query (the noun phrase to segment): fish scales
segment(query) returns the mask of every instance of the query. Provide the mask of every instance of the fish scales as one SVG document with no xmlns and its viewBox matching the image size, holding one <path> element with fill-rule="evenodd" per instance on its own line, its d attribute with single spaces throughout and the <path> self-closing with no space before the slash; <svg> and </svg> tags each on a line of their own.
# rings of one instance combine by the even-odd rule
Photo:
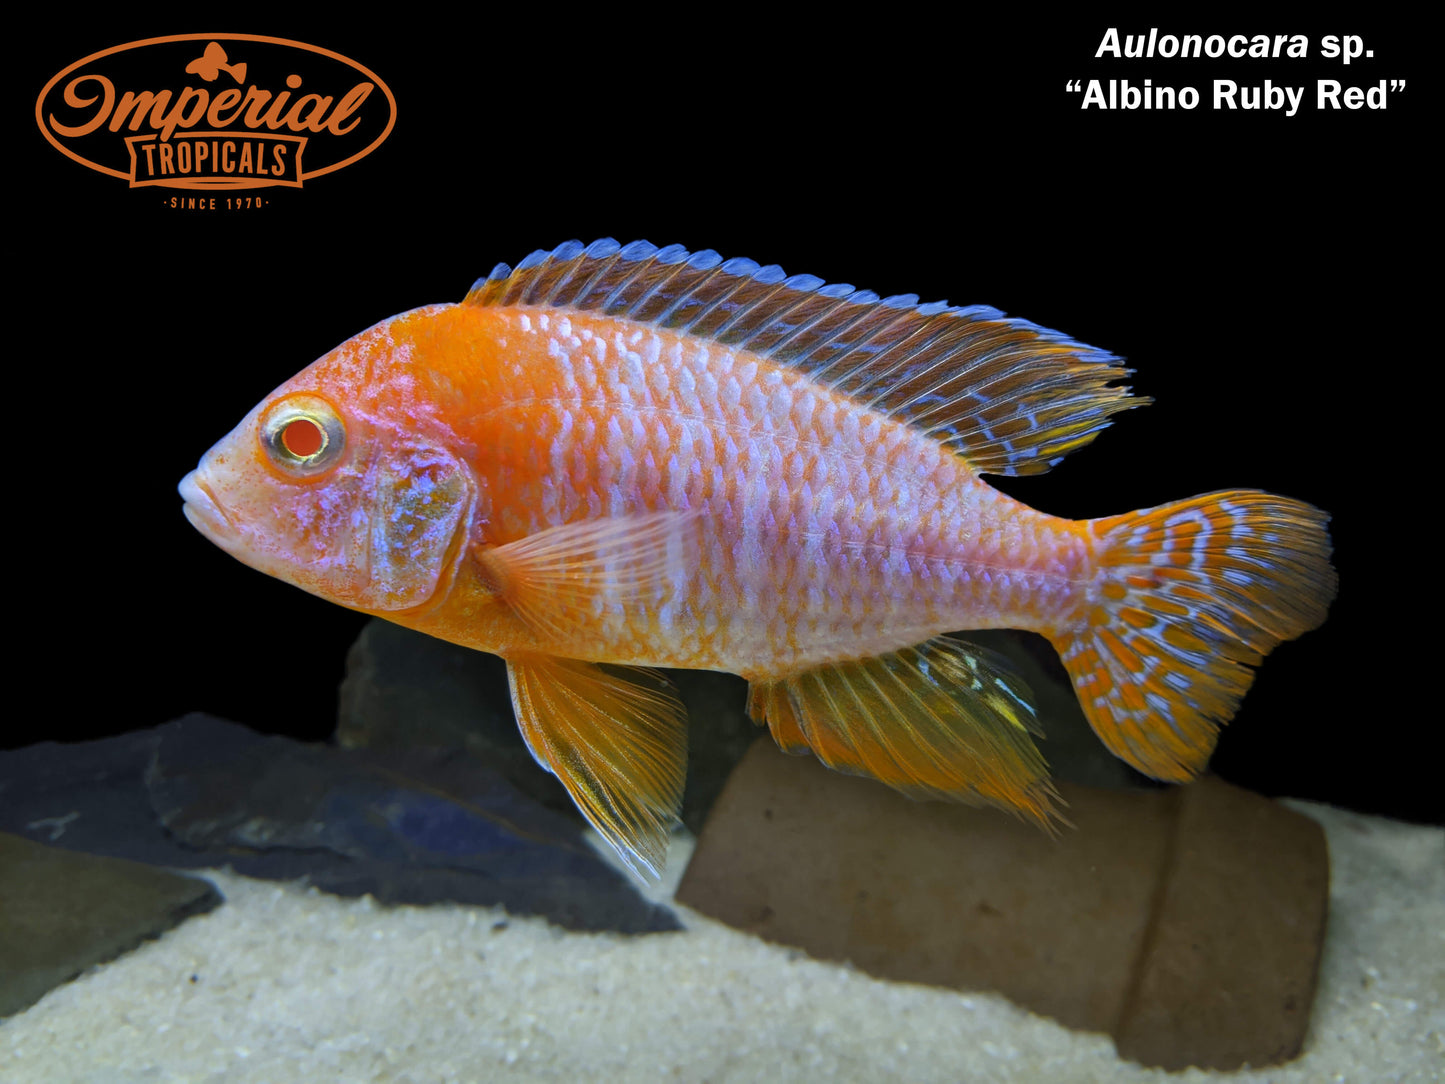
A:
<svg viewBox="0 0 1445 1084">
<path fill-rule="evenodd" d="M 778 676 L 820 663 L 894 651 L 951 628 L 1038 627 L 1041 614 L 1080 604 L 1088 585 L 1080 582 L 1089 540 L 1077 526 L 1034 512 L 981 483 L 964 460 L 913 428 L 872 411 L 859 411 L 836 392 L 749 353 L 612 318 L 551 317 L 546 310 L 456 309 L 448 336 L 496 345 L 482 356 L 508 359 L 486 396 L 490 405 L 458 427 L 475 447 L 518 450 L 483 496 L 497 545 L 570 522 L 669 509 L 697 511 L 697 561 L 674 560 L 640 607 L 599 592 L 588 619 L 569 624 L 565 639 L 528 645 L 591 661 L 728 670 L 752 679 Z M 465 382 L 466 372 L 448 372 L 451 385 Z M 516 636 L 532 638 L 521 622 Z"/>
<path fill-rule="evenodd" d="M 685 714 L 674 693 L 638 667 L 671 666 L 735 671 L 750 680 L 748 711 L 788 752 L 810 752 L 834 769 L 874 777 L 911 796 L 998 805 L 1048 827 L 1057 814 L 1027 689 L 999 660 L 948 634 L 951 630 L 1013 626 L 1043 633 L 1059 652 L 1092 728 L 1113 753 L 1158 779 L 1183 780 L 1200 770 L 1268 650 L 1321 624 L 1336 587 L 1325 515 L 1304 503 L 1251 490 L 1228 490 L 1099 520 L 1069 521 L 1031 509 L 992 489 L 982 475 L 1040 473 L 1094 438 L 1119 411 L 1145 403 L 1116 382 L 1129 372 L 1113 356 L 997 311 L 889 298 L 711 253 L 605 241 L 538 252 L 477 282 L 463 303 L 413 309 L 355 336 L 275 389 L 180 483 L 188 520 L 234 557 L 324 598 L 504 657 L 520 730 L 538 761 L 561 779 L 584 814 L 637 873 L 656 874 L 680 802 L 686 753 Z"/>
</svg>

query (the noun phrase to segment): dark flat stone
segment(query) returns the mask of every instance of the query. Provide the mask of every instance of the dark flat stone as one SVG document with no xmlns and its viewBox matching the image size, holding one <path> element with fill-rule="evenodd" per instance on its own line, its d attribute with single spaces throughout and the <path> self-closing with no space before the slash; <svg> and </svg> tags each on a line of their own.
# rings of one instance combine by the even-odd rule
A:
<svg viewBox="0 0 1445 1084">
<path fill-rule="evenodd" d="M 145 782 L 145 775 L 160 743 L 162 727 L 98 740 L 74 743 L 42 742 L 19 749 L 0 751 L 0 830 L 68 850 L 128 859 L 158 865 L 192 868 L 206 865 L 206 859 L 171 836 L 156 817 Z"/>
<path fill-rule="evenodd" d="M 210 883 L 125 860 L 88 855 L 42 845 L 7 833 L 0 833 L 0 976 L 0 1016 L 13 1015 L 39 1000 L 45 993 L 95 965 L 113 959 L 196 914 L 207 912 L 223 901 Z"/>
<path fill-rule="evenodd" d="M 505 777 L 513 786 L 539 804 L 570 816 L 577 816 L 569 795 L 557 779 L 538 765 L 522 739 L 512 711 L 505 663 L 494 655 L 465 648 L 374 618 L 365 625 L 348 652 L 345 676 L 339 689 L 337 743 L 344 748 L 384 751 L 419 749 L 461 750 Z"/>
<path fill-rule="evenodd" d="M 1316 823 L 1273 802 L 1210 778 L 1173 790 L 1120 791 L 1060 785 L 1074 827 L 1055 840 L 1001 812 L 940 803 L 913 802 L 876 783 L 831 772 L 809 757 L 785 757 L 765 739 L 754 746 L 720 796 L 677 893 L 678 901 L 727 923 L 824 958 L 846 960 L 880 977 L 998 993 L 1075 1028 L 1111 1032 L 1121 1054 L 1153 1066 L 1223 1068 L 1276 1063 L 1299 1053 L 1307 1026 L 1326 918 L 1329 868 L 1322 829 Z"/>
<path fill-rule="evenodd" d="M 454 902 L 504 906 L 515 913 L 540 915 L 565 928 L 649 932 L 678 928 L 672 913 L 639 897 L 628 880 L 591 851 L 575 821 L 537 805 L 498 775 L 459 754 L 433 750 L 350 751 L 262 735 L 209 716 L 194 714 L 146 733 L 69 746 L 48 743 L 0 754 L 0 828 L 71 849 L 184 867 L 230 866 L 245 875 L 281 880 L 304 878 L 321 889 L 344 895 L 371 894 L 384 903 Z"/>
</svg>

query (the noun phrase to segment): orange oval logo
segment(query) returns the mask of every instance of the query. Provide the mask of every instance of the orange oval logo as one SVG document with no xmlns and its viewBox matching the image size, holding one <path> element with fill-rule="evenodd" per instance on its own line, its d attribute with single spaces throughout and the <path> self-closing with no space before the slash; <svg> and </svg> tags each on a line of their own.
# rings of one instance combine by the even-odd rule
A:
<svg viewBox="0 0 1445 1084">
<path fill-rule="evenodd" d="M 90 169 L 127 180 L 131 187 L 156 186 L 187 189 L 236 189 L 278 186 L 301 187 L 305 181 L 345 168 L 374 151 L 391 134 L 397 111 L 393 93 L 371 70 L 335 52 L 287 39 L 253 35 L 192 34 L 150 38 L 94 53 L 66 67 L 48 82 L 36 101 L 36 120 L 44 136 L 62 153 Z"/>
</svg>

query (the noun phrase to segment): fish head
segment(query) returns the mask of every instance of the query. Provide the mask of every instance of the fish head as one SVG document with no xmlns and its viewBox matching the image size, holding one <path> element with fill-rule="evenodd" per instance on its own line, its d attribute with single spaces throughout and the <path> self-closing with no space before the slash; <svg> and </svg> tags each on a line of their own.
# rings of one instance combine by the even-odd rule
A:
<svg viewBox="0 0 1445 1084">
<path fill-rule="evenodd" d="M 464 451 L 442 418 L 424 371 L 429 325 L 447 306 L 433 306 L 396 316 L 343 343 L 267 395 L 179 484 L 186 517 L 203 535 L 247 565 L 349 608 L 388 615 L 425 606 L 444 590 L 465 544 L 476 496 L 476 484 Z"/>
</svg>

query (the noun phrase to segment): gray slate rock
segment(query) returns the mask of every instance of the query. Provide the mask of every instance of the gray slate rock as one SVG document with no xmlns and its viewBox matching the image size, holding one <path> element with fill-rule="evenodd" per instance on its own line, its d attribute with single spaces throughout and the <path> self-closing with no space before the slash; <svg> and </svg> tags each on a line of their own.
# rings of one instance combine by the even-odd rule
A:
<svg viewBox="0 0 1445 1084">
<path fill-rule="evenodd" d="M 0 997 L 0 1017 L 17 1013 L 88 968 L 115 958 L 194 915 L 212 910 L 223 899 L 209 882 L 121 859 L 92 856 L 49 846 L 0 832 Z"/>
<path fill-rule="evenodd" d="M 343 895 L 371 894 L 383 903 L 424 904 L 443 901 L 502 906 L 515 913 L 539 915 L 565 928 L 640 933 L 679 928 L 671 912 L 638 896 L 629 881 L 590 850 L 575 822 L 536 805 L 497 774 L 455 755 L 436 751 L 351 751 L 255 734 L 246 728 L 197 713 L 147 732 L 76 745 L 46 743 L 0 754 L 0 828 L 62 847 L 180 867 L 231 866 L 242 874 L 279 880 L 306 879 L 321 889 Z"/>
<path fill-rule="evenodd" d="M 464 753 L 505 777 L 515 788 L 539 804 L 569 816 L 576 816 L 572 800 L 560 782 L 536 762 L 522 740 L 512 710 L 505 663 L 496 656 L 465 648 L 375 618 L 366 624 L 348 652 L 345 676 L 340 686 L 336 743 L 344 748 L 388 752 L 419 749 L 453 750 Z"/>
</svg>

